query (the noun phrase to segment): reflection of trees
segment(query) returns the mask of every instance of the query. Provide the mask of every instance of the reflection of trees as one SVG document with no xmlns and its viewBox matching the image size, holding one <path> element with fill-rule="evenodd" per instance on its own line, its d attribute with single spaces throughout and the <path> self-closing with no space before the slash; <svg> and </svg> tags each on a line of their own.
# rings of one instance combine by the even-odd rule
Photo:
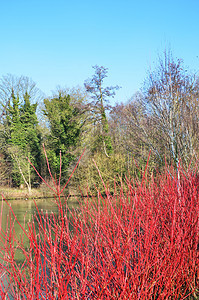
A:
<svg viewBox="0 0 199 300">
<path fill-rule="evenodd" d="M 31 222 L 34 215 L 38 213 L 37 212 L 34 202 L 31 200 L 26 201 L 24 200 L 10 200 L 9 203 L 11 205 L 14 212 L 19 222 L 23 227 L 27 228 L 27 222 Z M 49 214 L 49 216 L 52 211 L 56 214 L 58 214 L 58 207 L 55 203 L 53 197 L 53 201 L 51 200 L 44 200 L 46 199 L 37 200 L 37 206 L 40 212 L 43 211 L 44 214 L 48 213 Z M 3 203 L 3 210 L 1 223 L 1 227 L 4 231 L 7 227 L 11 227 L 10 220 L 9 216 L 10 214 L 9 206 L 5 203 Z M 15 230 L 15 236 L 20 239 L 22 235 L 22 230 L 19 225 L 18 225 L 15 221 L 13 230 Z M 71 199 L 68 203 L 68 208 L 72 207 L 74 208 L 78 206 L 78 204 L 75 198 L 74 203 Z M 19 251 L 17 251 L 15 259 L 18 260 L 24 258 L 19 249 Z M 24 245 L 28 247 L 29 246 L 27 237 L 24 235 L 23 237 Z M 37 231 L 37 223 L 35 219 L 35 227 Z M 11 216 L 12 220 L 14 220 L 14 216 Z M 1 243 L 0 246 L 1 248 Z"/>
</svg>

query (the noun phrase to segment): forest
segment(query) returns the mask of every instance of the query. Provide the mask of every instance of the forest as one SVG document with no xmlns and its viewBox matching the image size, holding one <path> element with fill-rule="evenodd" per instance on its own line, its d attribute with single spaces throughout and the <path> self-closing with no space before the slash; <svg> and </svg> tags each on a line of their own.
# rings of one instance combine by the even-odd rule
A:
<svg viewBox="0 0 199 300">
<path fill-rule="evenodd" d="M 45 96 L 33 80 L 25 76 L 16 76 L 8 74 L 0 79 L 1 118 L 0 127 L 0 182 L 1 186 L 28 188 L 30 193 L 32 187 L 36 188 L 40 187 L 41 181 L 34 169 L 30 165 L 29 160 L 33 164 L 44 179 L 51 181 L 46 165 L 43 147 L 45 147 L 52 173 L 58 175 L 60 171 L 60 152 L 62 164 L 62 179 L 67 178 L 85 149 L 84 154 L 70 183 L 70 188 L 74 193 L 78 187 L 94 189 L 95 185 L 103 187 L 95 164 L 100 171 L 103 180 L 109 184 L 110 189 L 114 189 L 114 182 L 120 182 L 121 178 L 129 173 L 139 177 L 144 169 L 150 152 L 148 171 L 161 171 L 165 164 L 172 165 L 178 170 L 179 163 L 187 169 L 197 161 L 199 150 L 199 80 L 196 74 L 188 70 L 181 59 L 175 58 L 170 52 L 166 52 L 157 59 L 155 68 L 147 73 L 142 88 L 127 101 L 110 106 L 111 100 L 117 92 L 119 85 L 106 87 L 107 68 L 97 65 L 93 67 L 93 76 L 85 81 L 83 87 L 59 88 L 49 97 Z"/>
<path fill-rule="evenodd" d="M 5 187 L 26 189 L 31 195 L 44 184 L 50 189 L 53 203 L 57 205 L 57 212 L 40 209 L 35 197 L 26 203 L 34 203 L 35 213 L 27 222 L 26 215 L 21 223 L 10 203 L 3 194 L 0 217 L 0 299 L 20 299 L 24 300 L 41 299 L 129 299 L 158 300 L 199 299 L 199 234 L 199 203 L 198 199 L 199 191 L 198 157 L 199 145 L 199 107 L 198 103 L 199 89 L 199 78 L 185 68 L 182 60 L 173 58 L 171 54 L 166 53 L 157 63 L 156 68 L 148 73 L 142 88 L 125 103 L 119 103 L 111 106 L 110 101 L 120 86 L 106 86 L 105 80 L 108 75 L 108 69 L 102 66 L 94 66 L 93 76 L 86 80 L 83 88 L 59 89 L 50 97 L 45 97 L 32 80 L 23 76 L 4 75 L 0 80 L 1 106 L 0 141 L 1 145 L 0 166 L 1 186 Z M 80 192 L 83 197 L 77 197 L 78 207 L 69 207 L 68 194 Z M 5 205 L 9 210 L 5 227 L 3 221 Z M 20 227 L 21 233 L 17 234 L 15 225 Z"/>
</svg>

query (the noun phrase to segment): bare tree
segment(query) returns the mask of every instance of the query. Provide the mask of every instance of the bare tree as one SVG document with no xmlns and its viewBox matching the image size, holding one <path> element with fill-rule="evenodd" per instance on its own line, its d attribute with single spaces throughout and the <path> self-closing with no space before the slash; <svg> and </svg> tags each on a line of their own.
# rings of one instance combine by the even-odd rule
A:
<svg viewBox="0 0 199 300">
<path fill-rule="evenodd" d="M 90 104 L 90 109 L 93 117 L 94 123 L 98 125 L 100 132 L 100 136 L 99 140 L 102 140 L 105 154 L 108 156 L 112 153 L 112 145 L 109 133 L 107 117 L 106 116 L 106 110 L 110 110 L 109 99 L 110 97 L 114 97 L 115 95 L 115 90 L 119 89 L 119 86 L 103 87 L 103 82 L 104 80 L 107 76 L 108 69 L 103 67 L 103 66 L 100 67 L 96 65 L 96 66 L 92 67 L 95 69 L 95 73 L 91 79 L 86 80 L 84 85 L 92 100 Z"/>
<path fill-rule="evenodd" d="M 184 69 L 182 60 L 173 60 L 171 53 L 165 53 L 164 57 L 160 59 L 157 68 L 154 72 L 150 72 L 142 91 L 135 94 L 126 105 L 121 104 L 113 108 L 111 115 L 113 124 L 111 129 L 117 141 L 120 135 L 119 142 L 124 151 L 130 152 L 134 156 L 142 160 L 148 155 L 150 148 L 152 151 L 152 157 L 158 164 L 164 164 L 165 156 L 169 163 L 174 162 L 178 170 L 179 159 L 183 160 L 184 165 L 188 165 L 192 158 L 198 153 L 199 147 L 199 105 L 198 101 L 199 97 L 199 83 L 196 77 Z"/>
<path fill-rule="evenodd" d="M 151 123 L 157 140 L 158 139 L 164 147 L 164 152 L 168 153 L 178 168 L 178 166 L 180 157 L 187 165 L 194 154 L 194 149 L 198 148 L 198 118 L 199 114 L 198 97 L 198 88 L 195 76 L 187 73 L 183 66 L 183 62 L 179 59 L 175 61 L 170 53 L 165 53 L 164 58 L 159 60 L 158 68 L 154 72 L 150 72 L 144 92 L 144 97 L 142 97 L 140 103 L 142 107 L 144 115 L 147 115 Z M 144 132 L 144 126 L 140 126 L 146 136 L 148 132 Z M 155 145 L 154 149 L 159 152 L 158 145 Z M 151 136 L 147 136 L 151 139 Z"/>
<path fill-rule="evenodd" d="M 10 74 L 6 74 L 8 75 L 3 76 L 0 79 L 0 109 L 1 113 L 0 114 L 1 118 L 5 113 L 8 105 L 12 98 L 12 94 L 14 93 L 16 95 L 21 99 L 23 99 L 24 95 L 27 94 L 29 95 L 32 102 L 35 103 L 40 103 L 43 98 L 43 94 L 34 81 L 28 77 L 24 76 L 17 76 Z"/>
</svg>

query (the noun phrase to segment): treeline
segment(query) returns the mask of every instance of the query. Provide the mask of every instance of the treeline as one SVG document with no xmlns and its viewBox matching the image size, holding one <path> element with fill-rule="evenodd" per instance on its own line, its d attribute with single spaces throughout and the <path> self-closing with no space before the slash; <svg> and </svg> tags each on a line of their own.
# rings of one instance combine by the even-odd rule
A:
<svg viewBox="0 0 199 300">
<path fill-rule="evenodd" d="M 59 177 L 60 167 L 60 152 L 62 165 L 62 180 L 65 181 L 78 159 L 84 148 L 86 148 L 85 153 L 77 169 L 71 182 L 71 188 L 74 192 L 78 186 L 92 189 L 102 184 L 98 173 L 97 166 L 105 182 L 109 182 L 111 189 L 128 172 L 139 177 L 145 165 L 150 151 L 149 171 L 153 169 L 160 170 L 166 164 L 172 164 L 177 169 L 181 160 L 186 169 L 197 160 L 199 149 L 199 81 L 197 77 L 186 69 L 181 60 L 172 58 L 172 54 L 167 52 L 158 60 L 156 69 L 149 72 L 141 90 L 134 95 L 127 103 L 120 103 L 110 107 L 110 98 L 114 96 L 119 86 L 107 87 L 104 82 L 109 70 L 103 67 L 95 66 L 92 78 L 86 80 L 83 88 L 69 89 L 60 89 L 49 98 L 44 97 L 42 93 L 30 79 L 24 76 L 18 77 L 7 75 L 1 78 L 0 83 L 1 114 L 0 133 L 0 173 L 1 185 L 7 185 L 13 187 L 26 186 L 30 191 L 32 186 L 40 186 L 40 181 L 36 173 L 29 163 L 28 158 L 47 181 L 50 178 L 46 164 L 42 145 L 44 144 L 51 168 L 51 172 Z"/>
</svg>

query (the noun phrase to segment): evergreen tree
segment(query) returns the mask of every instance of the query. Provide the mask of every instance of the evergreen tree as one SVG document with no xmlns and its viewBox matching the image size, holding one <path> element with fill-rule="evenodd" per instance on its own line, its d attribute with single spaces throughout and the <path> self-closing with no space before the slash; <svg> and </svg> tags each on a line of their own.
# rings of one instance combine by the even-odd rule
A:
<svg viewBox="0 0 199 300">
<path fill-rule="evenodd" d="M 31 183 L 34 179 L 33 170 L 29 168 L 29 164 L 26 158 L 27 156 L 39 170 L 40 168 L 40 150 L 41 138 L 37 128 L 38 120 L 37 122 L 36 110 L 37 104 L 30 104 L 30 97 L 26 91 L 24 97 L 20 103 L 19 96 L 15 96 L 14 92 L 12 92 L 11 100 L 8 105 L 6 112 L 6 118 L 4 121 L 5 130 L 4 132 L 7 145 L 7 155 L 11 156 L 12 166 L 13 164 L 12 173 L 12 180 L 14 186 L 19 186 L 24 180 L 30 191 Z"/>
<path fill-rule="evenodd" d="M 9 126 L 10 136 L 9 142 L 19 145 L 21 144 L 21 139 L 24 137 L 20 135 L 21 127 L 20 113 L 19 100 L 19 96 L 15 97 L 14 93 L 12 93 L 12 106 L 9 102 L 9 106 L 7 118 Z"/>
<path fill-rule="evenodd" d="M 49 133 L 47 144 L 48 142 L 47 148 L 48 156 L 53 173 L 54 172 L 58 174 L 59 173 L 60 159 L 60 150 L 62 154 L 62 174 L 66 176 L 69 165 L 75 158 L 75 157 L 71 150 L 76 146 L 80 136 L 81 127 L 81 123 L 79 117 L 78 119 L 79 112 L 78 108 L 71 105 L 71 100 L 69 95 L 63 95 L 59 92 L 59 96 L 51 99 L 45 99 L 44 102 L 45 105 L 44 114 L 48 117 L 50 129 L 50 135 Z"/>
<path fill-rule="evenodd" d="M 21 123 L 23 127 L 23 131 L 25 136 L 26 145 L 25 145 L 24 149 L 31 160 L 39 171 L 40 167 L 40 162 L 41 156 L 40 158 L 41 152 L 40 153 L 41 147 L 41 136 L 40 132 L 38 132 L 37 128 L 38 122 L 36 112 L 37 107 L 37 103 L 35 104 L 31 104 L 30 101 L 30 97 L 28 93 L 26 92 L 24 96 L 24 103 L 21 108 Z"/>
</svg>

